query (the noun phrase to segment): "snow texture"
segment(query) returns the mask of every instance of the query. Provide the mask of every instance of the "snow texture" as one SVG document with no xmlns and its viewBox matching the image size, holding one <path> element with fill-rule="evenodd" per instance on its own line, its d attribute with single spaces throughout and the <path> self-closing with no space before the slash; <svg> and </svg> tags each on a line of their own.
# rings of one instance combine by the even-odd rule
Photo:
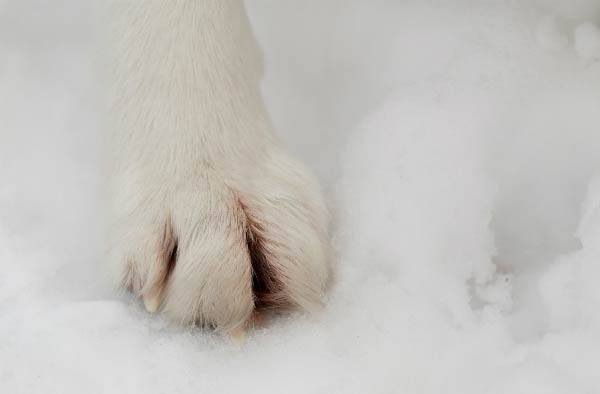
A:
<svg viewBox="0 0 600 394">
<path fill-rule="evenodd" d="M 211 332 L 173 327 L 162 319 L 148 316 L 138 302 L 112 288 L 105 276 L 103 236 L 100 93 L 102 85 L 98 70 L 101 57 L 94 3 L 75 0 L 0 1 L 0 293 L 0 392 L 5 393 L 490 393 L 600 393 L 600 380 L 600 184 L 600 8 L 596 0 L 451 0 L 308 0 L 248 1 L 250 15 L 266 58 L 265 96 L 275 123 L 291 150 L 321 174 L 333 214 L 336 278 L 326 310 L 316 318 L 292 315 L 251 333 L 241 351 Z"/>
</svg>

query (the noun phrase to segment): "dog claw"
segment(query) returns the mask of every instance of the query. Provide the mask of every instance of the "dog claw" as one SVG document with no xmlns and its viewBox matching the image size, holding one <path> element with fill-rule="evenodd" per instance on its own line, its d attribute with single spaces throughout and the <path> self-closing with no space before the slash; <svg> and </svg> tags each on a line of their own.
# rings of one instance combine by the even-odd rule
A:
<svg viewBox="0 0 600 394">
<path fill-rule="evenodd" d="M 147 311 L 152 314 L 157 312 L 160 308 L 161 300 L 160 294 L 156 294 L 144 295 L 143 297 L 144 305 Z"/>
<path fill-rule="evenodd" d="M 238 327 L 229 333 L 229 338 L 233 345 L 234 345 L 239 348 L 243 347 L 245 345 L 246 341 L 246 331 L 244 327 Z"/>
</svg>

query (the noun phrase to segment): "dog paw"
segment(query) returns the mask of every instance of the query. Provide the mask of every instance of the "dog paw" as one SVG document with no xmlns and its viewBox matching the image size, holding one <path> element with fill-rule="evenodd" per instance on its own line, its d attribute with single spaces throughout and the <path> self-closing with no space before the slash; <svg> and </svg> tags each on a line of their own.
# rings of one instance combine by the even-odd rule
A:
<svg viewBox="0 0 600 394">
<path fill-rule="evenodd" d="M 325 208 L 315 182 L 302 166 L 278 150 L 273 149 L 264 158 L 243 168 L 231 169 L 216 169 L 208 165 L 200 166 L 186 176 L 139 176 L 125 170 L 116 177 L 111 257 L 117 281 L 141 298 L 149 311 L 162 313 L 179 323 L 206 326 L 225 332 L 233 332 L 245 326 L 255 310 L 265 308 L 298 308 L 312 312 L 320 306 L 328 278 Z"/>
</svg>

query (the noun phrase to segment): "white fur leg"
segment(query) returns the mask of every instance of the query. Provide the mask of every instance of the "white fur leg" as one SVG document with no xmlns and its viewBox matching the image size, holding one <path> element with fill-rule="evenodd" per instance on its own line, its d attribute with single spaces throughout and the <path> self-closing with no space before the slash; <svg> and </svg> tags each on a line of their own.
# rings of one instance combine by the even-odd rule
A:
<svg viewBox="0 0 600 394">
<path fill-rule="evenodd" d="M 328 278 L 325 212 L 316 183 L 304 167 L 288 157 L 277 145 L 260 93 L 261 61 L 241 0 L 113 0 L 110 16 L 114 53 L 114 81 L 111 111 L 113 124 L 111 138 L 113 240 L 112 259 L 117 281 L 143 299 L 147 309 L 152 312 L 161 311 L 180 324 L 195 322 L 229 332 L 243 328 L 256 307 L 298 307 L 313 311 L 320 303 Z"/>
</svg>

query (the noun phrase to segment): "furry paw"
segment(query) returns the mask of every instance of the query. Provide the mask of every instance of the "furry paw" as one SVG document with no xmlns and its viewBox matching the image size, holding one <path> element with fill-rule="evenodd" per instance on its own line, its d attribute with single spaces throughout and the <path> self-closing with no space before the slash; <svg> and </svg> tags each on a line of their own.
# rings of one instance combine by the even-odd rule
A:
<svg viewBox="0 0 600 394">
<path fill-rule="evenodd" d="M 143 299 L 147 309 L 152 312 L 160 311 L 179 323 L 207 326 L 228 333 L 245 326 L 256 308 L 281 308 L 298 307 L 311 312 L 320 305 L 328 277 L 326 237 L 325 209 L 315 183 L 302 166 L 277 150 L 273 149 L 259 162 L 237 171 L 203 165 L 185 177 L 135 176 L 124 170 L 117 178 L 113 211 L 116 213 L 113 232 L 112 262 L 118 282 Z"/>
</svg>

